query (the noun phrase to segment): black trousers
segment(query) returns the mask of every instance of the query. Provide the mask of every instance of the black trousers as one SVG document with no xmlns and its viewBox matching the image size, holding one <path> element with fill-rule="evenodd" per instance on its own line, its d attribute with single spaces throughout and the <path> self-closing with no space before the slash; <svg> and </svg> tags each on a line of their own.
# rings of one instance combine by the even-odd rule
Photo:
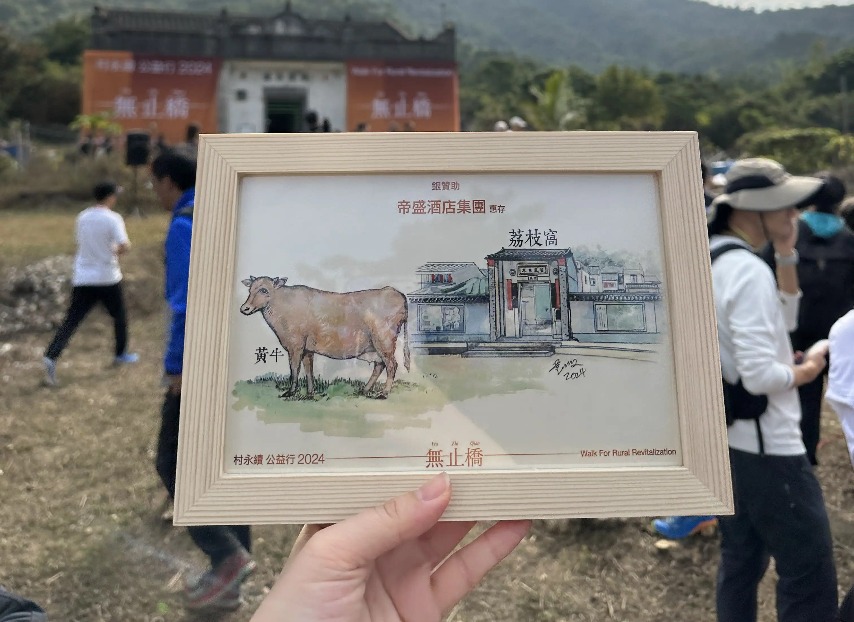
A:
<svg viewBox="0 0 854 622">
<path fill-rule="evenodd" d="M 853 586 L 846 594 L 840 606 L 839 618 L 839 622 L 854 622 L 854 588 Z"/>
<path fill-rule="evenodd" d="M 35 603 L 25 598 L 9 592 L 0 585 L 0 622 L 47 622 L 47 617 L 43 609 Z"/>
<path fill-rule="evenodd" d="M 125 353 L 127 346 L 127 319 L 121 284 L 117 283 L 113 285 L 99 286 L 75 286 L 72 291 L 71 301 L 63 322 L 58 329 L 52 341 L 45 352 L 46 357 L 54 360 L 59 357 L 81 322 L 97 303 L 102 303 L 114 321 L 115 341 L 115 355 L 118 356 Z"/>
<path fill-rule="evenodd" d="M 826 371 L 811 382 L 798 387 L 799 398 L 801 406 L 802 416 L 800 424 L 804 444 L 807 451 L 807 457 L 812 465 L 817 465 L 817 447 L 820 440 L 820 421 L 823 396 L 824 382 L 826 375 Z"/>
<path fill-rule="evenodd" d="M 808 459 L 812 465 L 817 465 L 817 449 L 820 439 L 820 422 L 825 380 L 828 374 L 829 364 L 820 375 L 811 382 L 798 387 L 799 398 L 802 414 L 800 425 L 803 441 L 806 448 Z M 820 339 L 826 338 L 828 334 L 795 332 L 791 334 L 792 347 L 797 351 L 805 351 Z"/>
<path fill-rule="evenodd" d="M 757 617 L 757 588 L 773 556 L 778 577 L 776 593 L 778 622 L 833 622 L 837 620 L 837 582 L 829 523 L 820 487 L 806 456 L 763 456 L 730 449 L 735 515 L 720 517 L 721 553 L 717 585 L 717 622 L 755 622 Z"/>
<path fill-rule="evenodd" d="M 161 410 L 162 420 L 158 443 L 156 461 L 156 469 L 170 495 L 174 500 L 176 476 L 180 405 L 181 395 L 167 392 Z M 249 526 L 189 526 L 188 531 L 193 541 L 210 559 L 212 567 L 218 566 L 223 560 L 243 547 L 247 551 L 251 551 L 251 535 Z"/>
</svg>

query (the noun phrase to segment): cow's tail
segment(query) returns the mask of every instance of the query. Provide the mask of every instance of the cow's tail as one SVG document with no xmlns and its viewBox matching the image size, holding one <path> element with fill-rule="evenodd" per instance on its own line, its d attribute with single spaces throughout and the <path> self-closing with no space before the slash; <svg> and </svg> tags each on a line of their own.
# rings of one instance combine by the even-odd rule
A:
<svg viewBox="0 0 854 622">
<path fill-rule="evenodd" d="M 410 356 L 409 341 L 408 324 L 408 320 L 404 319 L 403 325 L 404 335 L 404 366 L 407 372 L 410 371 Z"/>
</svg>

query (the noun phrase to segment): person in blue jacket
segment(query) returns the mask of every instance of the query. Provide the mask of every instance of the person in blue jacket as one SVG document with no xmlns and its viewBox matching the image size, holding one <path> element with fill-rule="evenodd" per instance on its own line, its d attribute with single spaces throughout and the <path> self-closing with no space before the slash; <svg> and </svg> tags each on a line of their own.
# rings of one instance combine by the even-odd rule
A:
<svg viewBox="0 0 854 622">
<path fill-rule="evenodd" d="M 165 242 L 165 296 L 171 316 L 164 366 L 167 383 L 167 388 L 161 412 L 162 419 L 157 448 L 156 468 L 170 496 L 174 498 L 175 488 L 184 345 L 185 321 L 186 317 L 196 173 L 195 161 L 176 153 L 163 153 L 151 163 L 152 186 L 164 208 L 171 211 L 172 215 Z M 251 544 L 250 528 L 246 526 L 190 526 L 188 531 L 195 544 L 210 558 L 211 568 L 196 580 L 188 583 L 185 588 L 188 609 L 235 609 L 241 605 L 241 585 L 257 566 L 250 556 Z"/>
</svg>

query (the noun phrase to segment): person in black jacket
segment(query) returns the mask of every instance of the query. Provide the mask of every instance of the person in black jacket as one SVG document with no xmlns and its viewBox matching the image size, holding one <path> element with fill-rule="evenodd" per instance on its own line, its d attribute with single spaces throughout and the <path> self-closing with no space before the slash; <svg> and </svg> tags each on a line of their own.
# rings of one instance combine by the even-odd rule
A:
<svg viewBox="0 0 854 622">
<path fill-rule="evenodd" d="M 808 207 L 801 217 L 796 248 L 798 255 L 798 278 L 803 295 L 800 304 L 797 329 L 791 335 L 794 351 L 804 351 L 817 341 L 828 337 L 831 326 L 854 306 L 854 235 L 837 212 L 846 192 L 844 182 L 831 174 L 822 172 L 815 175 L 825 181 L 818 192 L 808 199 Z M 820 418 L 825 372 L 814 381 L 798 388 L 802 411 L 801 429 L 809 460 L 813 465 L 817 464 L 816 452 L 820 437 Z M 774 267 L 773 249 L 763 250 L 763 257 Z"/>
</svg>

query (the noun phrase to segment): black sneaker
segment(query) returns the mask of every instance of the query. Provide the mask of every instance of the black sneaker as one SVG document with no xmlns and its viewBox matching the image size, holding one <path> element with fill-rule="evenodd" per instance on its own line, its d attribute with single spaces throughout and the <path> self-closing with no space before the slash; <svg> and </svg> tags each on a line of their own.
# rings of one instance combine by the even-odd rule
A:
<svg viewBox="0 0 854 622">
<path fill-rule="evenodd" d="M 240 604 L 240 587 L 243 581 L 256 569 L 257 565 L 245 549 L 240 548 L 237 552 L 228 557 L 215 568 L 208 570 L 192 583 L 188 583 L 185 587 L 185 593 L 187 600 L 187 608 L 192 609 L 215 608 L 237 608 Z"/>
</svg>

